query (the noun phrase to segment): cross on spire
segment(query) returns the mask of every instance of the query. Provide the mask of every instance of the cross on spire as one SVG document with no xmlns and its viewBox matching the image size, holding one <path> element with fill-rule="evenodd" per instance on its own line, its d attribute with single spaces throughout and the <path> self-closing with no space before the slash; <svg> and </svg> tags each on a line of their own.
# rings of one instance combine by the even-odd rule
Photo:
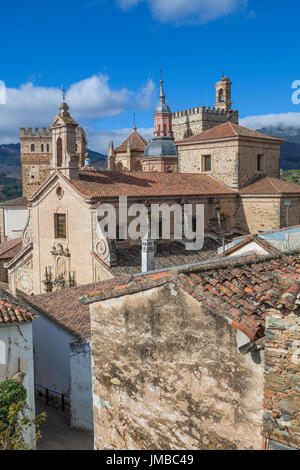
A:
<svg viewBox="0 0 300 470">
<path fill-rule="evenodd" d="M 137 130 L 136 125 L 136 115 L 134 111 L 133 116 L 133 130 Z"/>
<path fill-rule="evenodd" d="M 160 70 L 160 80 L 162 84 L 163 82 L 163 72 L 161 68 Z"/>
<path fill-rule="evenodd" d="M 61 90 L 62 91 L 62 95 L 63 101 L 64 103 L 66 99 L 66 95 L 67 89 L 63 86 Z"/>
</svg>

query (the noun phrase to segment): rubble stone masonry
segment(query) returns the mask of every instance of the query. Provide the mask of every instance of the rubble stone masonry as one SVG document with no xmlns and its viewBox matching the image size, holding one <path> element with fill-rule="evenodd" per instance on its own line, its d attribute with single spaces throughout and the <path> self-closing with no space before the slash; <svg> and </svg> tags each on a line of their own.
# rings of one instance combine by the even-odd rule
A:
<svg viewBox="0 0 300 470">
<path fill-rule="evenodd" d="M 266 438 L 281 444 L 300 449 L 300 317 L 298 308 L 298 315 L 296 311 L 288 312 L 285 310 L 270 310 L 267 315 L 266 322 L 266 335 L 267 339 L 265 353 L 264 419 L 264 429 L 263 433 Z"/>
</svg>

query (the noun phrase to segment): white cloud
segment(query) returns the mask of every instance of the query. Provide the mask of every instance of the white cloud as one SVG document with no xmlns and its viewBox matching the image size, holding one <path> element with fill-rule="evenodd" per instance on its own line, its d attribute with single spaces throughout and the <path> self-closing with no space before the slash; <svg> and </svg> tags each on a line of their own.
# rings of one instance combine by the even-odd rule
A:
<svg viewBox="0 0 300 470">
<path fill-rule="evenodd" d="M 214 20 L 220 17 L 235 13 L 247 5 L 248 0 L 117 0 L 122 9 L 127 10 L 137 5 L 138 3 L 147 2 L 154 17 L 158 20 L 164 22 L 198 22 L 203 23 Z"/>
<path fill-rule="evenodd" d="M 67 100 L 72 116 L 85 128 L 93 122 L 97 122 L 105 117 L 119 115 L 129 109 L 150 109 L 153 105 L 152 101 L 154 97 L 155 86 L 152 80 L 135 92 L 130 91 L 126 88 L 120 89 L 114 89 L 109 86 L 109 80 L 107 75 L 98 74 L 71 85 L 67 94 Z M 6 88 L 6 104 L 0 104 L 0 143 L 10 143 L 19 141 L 19 127 L 48 127 L 54 117 L 59 111 L 59 106 L 61 102 L 61 92 L 59 88 L 51 88 L 37 86 L 32 83 L 26 83 L 17 88 Z"/>
<path fill-rule="evenodd" d="M 300 113 L 291 112 L 289 113 L 269 114 L 265 115 L 254 116 L 250 116 L 240 119 L 240 125 L 256 130 L 265 127 L 270 127 L 279 128 L 277 127 L 286 128 L 300 128 Z"/>
</svg>

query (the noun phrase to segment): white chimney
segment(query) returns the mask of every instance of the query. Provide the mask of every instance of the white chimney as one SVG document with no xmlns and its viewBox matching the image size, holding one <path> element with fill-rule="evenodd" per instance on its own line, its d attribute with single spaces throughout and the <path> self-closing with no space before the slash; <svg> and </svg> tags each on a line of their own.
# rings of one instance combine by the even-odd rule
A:
<svg viewBox="0 0 300 470">
<path fill-rule="evenodd" d="M 155 270 L 155 261 L 154 240 L 151 239 L 149 234 L 147 234 L 147 236 L 143 239 L 142 240 L 142 272 L 144 273 Z"/>
</svg>

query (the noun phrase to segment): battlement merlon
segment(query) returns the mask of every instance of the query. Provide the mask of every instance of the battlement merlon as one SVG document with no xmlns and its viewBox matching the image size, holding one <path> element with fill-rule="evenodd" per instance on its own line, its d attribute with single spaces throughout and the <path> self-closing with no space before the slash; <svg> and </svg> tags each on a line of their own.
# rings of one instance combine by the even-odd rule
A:
<svg viewBox="0 0 300 470">
<path fill-rule="evenodd" d="M 212 107 L 195 107 L 197 108 L 193 108 L 185 110 L 172 113 L 172 119 L 176 118 L 193 115 L 197 114 L 208 115 L 214 114 L 217 115 L 227 115 L 229 111 L 227 111 L 223 109 Z M 233 117 L 238 118 L 239 113 L 238 110 L 231 110 L 230 113 Z"/>
<path fill-rule="evenodd" d="M 39 128 L 35 128 L 33 132 L 33 128 L 27 128 L 29 129 L 24 128 L 20 128 L 20 138 L 24 138 L 43 137 L 51 137 L 50 131 L 45 127 L 43 127 L 40 133 L 40 129 Z"/>
</svg>

